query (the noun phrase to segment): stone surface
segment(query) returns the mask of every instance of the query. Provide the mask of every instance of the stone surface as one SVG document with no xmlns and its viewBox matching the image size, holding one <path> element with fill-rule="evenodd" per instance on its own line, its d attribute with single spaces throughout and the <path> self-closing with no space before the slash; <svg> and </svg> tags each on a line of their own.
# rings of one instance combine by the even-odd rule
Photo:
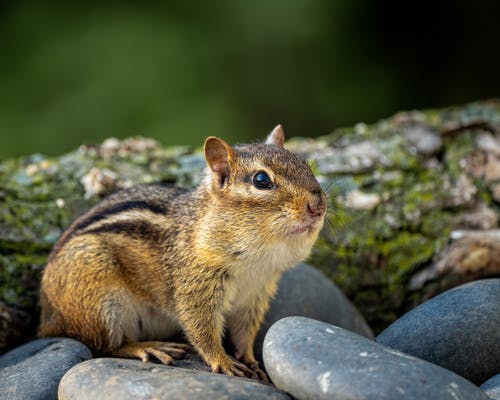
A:
<svg viewBox="0 0 500 400">
<path fill-rule="evenodd" d="M 500 400 L 500 374 L 498 374 L 491 378 L 487 381 L 483 383 L 480 387 L 490 398 L 496 400 Z"/>
<path fill-rule="evenodd" d="M 271 327 L 265 338 L 264 349 L 264 357 L 265 365 L 270 377 L 276 386 L 299 399 L 374 399 L 381 400 L 410 399 L 454 400 L 461 399 L 473 400 L 478 399 L 486 400 L 487 396 L 477 387 L 463 378 L 443 368 L 412 356 L 405 354 L 343 329 L 329 324 L 301 317 L 290 317 L 281 320 Z"/>
<path fill-rule="evenodd" d="M 92 357 L 88 348 L 79 342 L 71 339 L 57 338 L 46 338 L 36 340 L 14 349 L 0 357 L 0 384 L 2 400 L 44 400 L 57 399 L 57 389 L 62 376 L 74 365 Z"/>
<path fill-rule="evenodd" d="M 500 279 L 486 279 L 469 283 L 450 290 L 426 302 L 403 316 L 381 333 L 376 340 L 380 343 L 434 363 L 458 373 L 476 384 L 480 384 L 500 371 Z"/>
<path fill-rule="evenodd" d="M 94 400 L 151 399 L 184 399 L 189 400 L 204 399 L 265 399 L 286 400 L 290 397 L 273 387 L 256 381 L 199 371 L 131 360 L 102 358 L 87 361 L 80 364 L 71 369 L 63 378 L 59 387 L 59 400 L 70 400 L 90 399 Z"/>
<path fill-rule="evenodd" d="M 276 296 L 272 303 L 263 325 L 258 334 L 255 345 L 255 351 L 257 358 L 261 361 L 262 345 L 266 333 L 270 326 L 280 319 L 290 316 L 302 316 L 330 323 L 373 339 L 373 334 L 363 317 L 355 307 L 337 287 L 320 271 L 306 264 L 299 264 L 298 266 L 284 273 Z"/>
</svg>

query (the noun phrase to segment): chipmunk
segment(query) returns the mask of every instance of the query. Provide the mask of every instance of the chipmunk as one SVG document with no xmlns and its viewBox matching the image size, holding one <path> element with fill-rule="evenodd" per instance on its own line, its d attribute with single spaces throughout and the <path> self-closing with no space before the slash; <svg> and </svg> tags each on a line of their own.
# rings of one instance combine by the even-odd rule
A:
<svg viewBox="0 0 500 400">
<path fill-rule="evenodd" d="M 208 137 L 203 145 L 207 166 L 204 179 L 193 191 L 156 185 L 139 185 L 111 195 L 75 221 L 62 235 L 51 252 L 41 283 L 41 320 L 39 336 L 64 336 L 76 338 L 86 344 L 94 354 L 148 360 L 152 357 L 167 365 L 182 357 L 192 345 L 214 372 L 244 377 L 267 379 L 254 357 L 254 341 L 282 273 L 307 257 L 322 227 L 326 211 L 326 197 L 306 161 L 284 149 L 284 132 L 279 124 L 262 143 L 232 147 L 219 137 Z M 225 327 L 234 346 L 235 358 L 228 356 L 222 344 Z M 182 331 L 190 344 L 163 341 Z"/>
</svg>

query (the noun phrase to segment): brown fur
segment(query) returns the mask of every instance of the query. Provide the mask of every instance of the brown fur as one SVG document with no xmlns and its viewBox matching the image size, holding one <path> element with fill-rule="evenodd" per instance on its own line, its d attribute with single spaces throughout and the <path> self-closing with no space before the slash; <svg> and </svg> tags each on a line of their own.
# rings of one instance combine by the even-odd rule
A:
<svg viewBox="0 0 500 400">
<path fill-rule="evenodd" d="M 258 368 L 253 352 L 254 341 L 282 273 L 307 257 L 323 223 L 326 198 L 306 162 L 283 148 L 284 134 L 279 126 L 269 135 L 266 143 L 233 147 L 213 136 L 205 141 L 205 155 L 208 166 L 205 179 L 195 191 L 157 186 L 138 186 L 112 195 L 75 221 L 55 245 L 42 279 L 40 336 L 67 336 L 76 338 L 87 344 L 95 353 L 138 358 L 146 361 L 152 356 L 165 363 L 182 356 L 187 347 L 180 344 L 159 342 L 181 331 L 214 371 L 241 376 L 265 376 Z M 252 180 L 257 171 L 266 171 L 275 187 L 263 190 L 255 187 Z M 223 332 L 226 327 L 229 332 L 238 362 L 227 355 L 222 345 Z"/>
</svg>

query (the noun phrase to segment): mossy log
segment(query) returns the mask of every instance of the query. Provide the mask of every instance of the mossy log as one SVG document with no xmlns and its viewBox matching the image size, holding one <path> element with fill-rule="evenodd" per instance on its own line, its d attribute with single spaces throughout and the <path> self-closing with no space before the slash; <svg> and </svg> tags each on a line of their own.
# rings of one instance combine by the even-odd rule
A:
<svg viewBox="0 0 500 400">
<path fill-rule="evenodd" d="M 295 138 L 287 143 L 288 147 L 310 159 L 319 180 L 329 193 L 330 207 L 328 222 L 309 261 L 336 282 L 359 308 L 376 332 L 410 308 L 450 287 L 474 279 L 500 275 L 500 231 L 498 224 L 500 197 L 500 101 L 485 101 L 439 110 L 402 112 L 372 125 L 359 124 L 316 139 Z M 200 150 L 183 147 L 164 148 L 151 139 L 133 138 L 124 140 L 109 139 L 99 145 L 83 145 L 75 151 L 57 158 L 49 158 L 39 154 L 21 158 L 4 160 L 0 164 L 0 352 L 32 336 L 36 326 L 39 279 L 51 247 L 74 217 L 114 190 L 137 183 L 159 182 L 191 187 L 199 182 L 204 163 Z"/>
</svg>

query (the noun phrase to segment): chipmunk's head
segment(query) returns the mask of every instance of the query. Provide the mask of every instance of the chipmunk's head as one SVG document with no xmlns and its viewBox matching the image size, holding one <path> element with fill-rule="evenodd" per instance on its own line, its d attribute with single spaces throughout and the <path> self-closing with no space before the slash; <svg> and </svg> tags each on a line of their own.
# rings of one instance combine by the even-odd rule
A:
<svg viewBox="0 0 500 400">
<path fill-rule="evenodd" d="M 205 183 L 209 188 L 215 208 L 220 206 L 220 215 L 224 222 L 237 230 L 235 236 L 245 236 L 245 240 L 252 240 L 246 236 L 257 237 L 270 243 L 300 243 L 308 254 L 323 224 L 326 211 L 326 196 L 314 176 L 308 163 L 303 159 L 283 147 L 285 139 L 283 128 L 279 124 L 268 136 L 264 143 L 251 144 L 232 147 L 224 141 L 216 137 L 206 138 L 204 150 L 208 168 Z"/>
</svg>

